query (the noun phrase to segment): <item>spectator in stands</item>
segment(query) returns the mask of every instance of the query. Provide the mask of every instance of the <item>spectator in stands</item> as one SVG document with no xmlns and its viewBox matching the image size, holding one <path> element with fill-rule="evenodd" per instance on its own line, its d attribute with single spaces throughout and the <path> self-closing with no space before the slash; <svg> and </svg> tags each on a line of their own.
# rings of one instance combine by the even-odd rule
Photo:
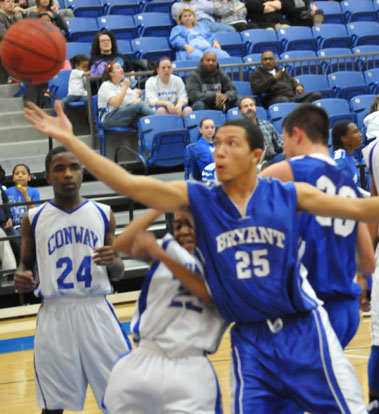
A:
<svg viewBox="0 0 379 414">
<path fill-rule="evenodd" d="M 95 35 L 92 42 L 91 50 L 91 54 L 89 62 L 90 72 L 91 76 L 98 75 L 102 75 L 107 64 L 117 58 L 123 59 L 124 65 L 123 67 L 125 72 L 129 72 L 134 71 L 132 67 L 129 63 L 124 55 L 118 53 L 117 41 L 115 36 L 112 31 L 102 30 Z"/>
<path fill-rule="evenodd" d="M 309 26 L 309 27 L 313 25 L 313 17 L 317 9 L 317 8 L 312 2 L 312 0 L 282 0 L 282 11 L 286 16 L 287 19 L 292 26 Z"/>
<path fill-rule="evenodd" d="M 284 27 L 289 27 L 289 22 L 283 16 L 282 8 L 282 4 L 281 0 L 274 0 L 270 1 L 264 0 L 246 0 L 246 6 L 248 13 L 247 17 L 253 22 L 257 23 L 260 28 L 277 29 Z"/>
<path fill-rule="evenodd" d="M 283 149 L 283 142 L 278 133 L 270 122 L 266 120 L 257 119 L 256 112 L 256 102 L 254 98 L 249 96 L 244 96 L 240 101 L 239 106 L 240 112 L 242 116 L 253 124 L 259 127 L 263 135 L 264 141 L 265 157 L 263 158 L 271 164 L 284 160 Z"/>
<path fill-rule="evenodd" d="M 15 6 L 14 0 L 1 0 L 0 3 L 0 49 L 1 47 L 1 43 L 6 31 L 16 20 L 16 14 L 20 12 L 23 9 L 19 6 Z M 0 84 L 4 84 L 8 83 L 9 74 L 2 65 L 1 60 L 1 55 L 0 57 Z"/>
<path fill-rule="evenodd" d="M 200 23 L 204 23 L 212 33 L 219 32 L 233 32 L 236 30 L 232 26 L 220 22 L 216 22 L 213 16 L 213 2 L 206 0 L 181 0 L 181 1 L 173 3 L 171 11 L 173 19 L 177 22 L 179 11 L 184 7 L 190 7 L 194 9 L 196 16 L 196 20 Z"/>
<path fill-rule="evenodd" d="M 205 52 L 197 67 L 189 75 L 186 83 L 188 96 L 193 110 L 209 109 L 213 109 L 225 111 L 238 105 L 238 98 L 236 89 L 228 75 L 223 70 L 219 68 L 216 55 L 212 52 Z"/>
<path fill-rule="evenodd" d="M 213 155 L 214 147 L 214 136 L 216 131 L 215 124 L 214 120 L 210 118 L 203 118 L 200 123 L 200 127 L 199 129 L 201 136 L 196 142 L 194 148 L 194 155 L 196 159 L 196 162 L 201 173 L 208 164 L 214 163 Z"/>
<path fill-rule="evenodd" d="M 176 60 L 200 60 L 204 52 L 211 51 L 219 58 L 226 58 L 231 56 L 228 53 L 222 50 L 220 44 L 214 38 L 213 34 L 204 23 L 198 23 L 193 9 L 189 7 L 184 7 L 179 11 L 178 18 L 178 25 L 172 28 L 169 39 L 172 47 L 176 49 Z"/>
<path fill-rule="evenodd" d="M 332 130 L 332 141 L 334 154 L 333 157 L 340 168 L 345 170 L 353 177 L 353 181 L 358 184 L 358 178 L 356 166 L 356 162 L 353 156 L 354 151 L 362 146 L 362 134 L 357 125 L 350 120 L 344 120 L 335 124 Z"/>
<path fill-rule="evenodd" d="M 314 14 L 312 20 L 313 26 L 319 25 L 324 23 L 325 22 L 325 18 L 323 10 L 319 9 L 317 9 Z"/>
<path fill-rule="evenodd" d="M 250 83 L 253 93 L 259 95 L 263 95 L 261 100 L 264 107 L 267 108 L 273 104 L 281 102 L 311 102 L 317 99 L 321 99 L 323 95 L 319 92 L 304 92 L 304 87 L 295 80 L 288 72 L 285 68 L 281 68 L 275 64 L 274 52 L 267 50 L 261 55 L 261 62 L 262 66 L 257 69 L 250 77 Z"/>
<path fill-rule="evenodd" d="M 70 74 L 68 85 L 68 95 L 62 101 L 64 108 L 68 102 L 76 102 L 81 101 L 88 102 L 88 92 L 85 86 L 84 78 L 90 75 L 88 68 L 89 58 L 84 54 L 78 54 L 73 56 L 70 60 L 70 62 L 73 68 Z"/>
<path fill-rule="evenodd" d="M 6 190 L 7 195 L 10 203 L 20 203 L 40 200 L 40 194 L 38 189 L 28 186 L 32 178 L 30 168 L 25 164 L 20 163 L 16 165 L 13 169 L 12 173 L 14 186 L 11 187 Z M 19 229 L 23 217 L 26 211 L 31 208 L 35 207 L 34 203 L 28 205 L 24 205 L 12 207 L 12 221 L 15 228 Z"/>
<path fill-rule="evenodd" d="M 145 86 L 145 99 L 148 105 L 153 108 L 155 107 L 157 114 L 175 114 L 183 117 L 192 111 L 192 107 L 188 106 L 188 97 L 183 80 L 178 76 L 173 74 L 172 63 L 169 57 L 165 56 L 158 60 L 155 65 L 156 76 L 153 76 L 148 79 Z"/>
<path fill-rule="evenodd" d="M 53 6 L 55 11 L 61 16 L 66 19 L 69 18 L 74 18 L 75 16 L 73 10 L 70 8 L 60 8 L 58 0 L 53 0 Z M 30 10 L 35 10 L 36 6 L 36 0 L 27 0 L 26 2 L 28 7 L 30 7 Z"/>
<path fill-rule="evenodd" d="M 109 63 L 105 69 L 103 75 L 103 82 L 98 92 L 98 108 L 106 107 L 106 112 L 103 121 L 104 127 L 114 127 L 125 126 L 123 127 L 137 126 L 137 122 L 141 117 L 155 114 L 155 111 L 149 107 L 146 103 L 142 102 L 142 91 L 138 89 L 132 89 L 130 79 L 124 76 L 124 70 L 118 59 Z"/>
<path fill-rule="evenodd" d="M 27 9 L 27 17 L 32 18 L 38 18 L 46 16 L 48 17 L 50 21 L 63 31 L 67 32 L 68 26 L 66 21 L 59 12 L 58 7 L 54 5 L 54 0 L 36 0 L 36 6 L 31 8 Z"/>
<path fill-rule="evenodd" d="M 259 26 L 256 22 L 248 22 L 246 18 L 247 14 L 247 10 L 245 5 L 242 1 L 236 0 L 212 0 L 214 9 L 213 11 L 213 15 L 216 19 L 219 22 L 233 26 L 238 32 L 246 30 L 258 28 Z"/>
</svg>

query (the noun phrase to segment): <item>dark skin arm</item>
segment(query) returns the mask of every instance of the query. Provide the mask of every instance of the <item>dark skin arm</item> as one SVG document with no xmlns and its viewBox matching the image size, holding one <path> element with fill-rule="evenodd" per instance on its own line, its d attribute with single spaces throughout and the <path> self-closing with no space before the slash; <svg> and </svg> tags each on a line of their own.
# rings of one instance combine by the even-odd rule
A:
<svg viewBox="0 0 379 414">
<path fill-rule="evenodd" d="M 35 281 L 33 273 L 34 268 L 36 259 L 36 254 L 35 241 L 33 232 L 32 227 L 29 220 L 28 214 L 25 214 L 22 221 L 21 228 L 22 241 L 21 256 L 20 264 L 17 269 L 14 276 L 14 285 L 16 290 L 21 293 L 26 292 L 32 291 L 35 286 Z"/>
<path fill-rule="evenodd" d="M 113 248 L 114 234 L 116 226 L 115 219 L 113 212 L 111 210 L 110 218 L 106 232 L 103 247 L 94 247 L 94 255 L 92 258 L 97 266 L 106 265 L 109 279 L 112 280 L 120 280 L 124 273 L 124 264 L 119 255 Z"/>
</svg>

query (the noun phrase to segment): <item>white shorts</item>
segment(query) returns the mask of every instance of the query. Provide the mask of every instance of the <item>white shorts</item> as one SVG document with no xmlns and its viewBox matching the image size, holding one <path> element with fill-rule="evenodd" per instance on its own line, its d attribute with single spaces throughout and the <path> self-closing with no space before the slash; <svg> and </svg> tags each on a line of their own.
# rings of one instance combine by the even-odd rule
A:
<svg viewBox="0 0 379 414">
<path fill-rule="evenodd" d="M 99 407 L 99 409 L 113 364 L 120 355 L 131 349 L 129 341 L 123 332 L 111 304 L 102 296 L 97 297 L 75 298 L 63 297 L 51 299 L 45 299 L 38 312 L 37 323 L 34 345 L 34 362 L 37 399 L 38 407 L 46 409 L 67 409 L 73 411 L 79 411 L 83 409 L 88 383 L 91 387 Z"/>
<path fill-rule="evenodd" d="M 221 413 L 221 398 L 216 375 L 210 362 L 200 351 L 194 351 L 192 355 L 181 357 L 169 358 L 156 347 L 153 343 L 141 341 L 139 347 L 128 354 L 119 359 L 113 368 L 105 394 L 104 401 L 105 412 L 109 414 L 145 414 L 149 413 L 160 414 L 210 414 Z"/>
<path fill-rule="evenodd" d="M 379 346 L 379 263 L 378 252 L 376 252 L 377 260 L 375 271 L 372 276 L 372 281 L 371 304 L 371 311 L 372 343 L 373 346 Z"/>
</svg>

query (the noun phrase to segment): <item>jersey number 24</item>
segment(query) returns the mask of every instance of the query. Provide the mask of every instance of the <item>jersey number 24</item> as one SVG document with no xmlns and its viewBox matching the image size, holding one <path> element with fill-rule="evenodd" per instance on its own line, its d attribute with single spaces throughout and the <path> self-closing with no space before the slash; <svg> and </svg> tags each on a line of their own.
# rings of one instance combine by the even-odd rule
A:
<svg viewBox="0 0 379 414">
<path fill-rule="evenodd" d="M 56 262 L 56 267 L 63 270 L 57 280 L 59 290 L 60 289 L 70 289 L 74 288 L 74 283 L 69 282 L 65 282 L 65 280 L 73 271 L 73 265 L 71 257 L 62 257 Z M 91 256 L 84 256 L 84 257 L 76 273 L 76 280 L 79 282 L 84 282 L 85 289 L 91 287 L 92 276 L 91 275 Z"/>
</svg>

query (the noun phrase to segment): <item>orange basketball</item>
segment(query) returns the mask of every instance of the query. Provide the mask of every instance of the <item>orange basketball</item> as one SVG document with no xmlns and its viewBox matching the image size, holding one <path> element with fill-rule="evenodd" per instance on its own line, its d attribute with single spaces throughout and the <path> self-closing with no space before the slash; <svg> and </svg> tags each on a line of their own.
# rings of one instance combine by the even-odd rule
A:
<svg viewBox="0 0 379 414">
<path fill-rule="evenodd" d="M 13 76 L 23 82 L 30 84 L 37 84 L 45 82 L 52 78 L 62 67 L 66 58 L 66 43 L 64 37 L 59 29 L 54 25 L 48 22 L 39 19 L 23 19 L 13 24 L 6 32 L 3 38 L 0 51 L 2 63 L 6 70 Z"/>
</svg>

